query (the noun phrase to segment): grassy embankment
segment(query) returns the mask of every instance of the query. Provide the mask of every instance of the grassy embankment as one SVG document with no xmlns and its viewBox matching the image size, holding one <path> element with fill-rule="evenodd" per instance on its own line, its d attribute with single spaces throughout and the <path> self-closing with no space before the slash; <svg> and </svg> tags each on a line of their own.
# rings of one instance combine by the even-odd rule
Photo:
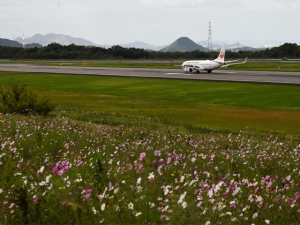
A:
<svg viewBox="0 0 300 225">
<path fill-rule="evenodd" d="M 226 224 L 297 224 L 300 218 L 299 193 L 300 178 L 299 173 L 300 148 L 299 139 L 288 136 L 269 134 L 254 134 L 248 131 L 244 131 L 234 134 L 192 134 L 184 130 L 172 127 L 134 126 L 109 126 L 78 122 L 62 116 L 52 118 L 11 116 L 0 115 L 0 167 L 1 171 L 0 182 L 0 224 L 96 224 L 100 223 L 111 224 L 216 224 L 221 221 Z"/>
<path fill-rule="evenodd" d="M 26 84 L 51 98 L 53 102 L 65 109 L 71 109 L 100 112 L 112 119 L 111 114 L 131 115 L 157 118 L 172 123 L 188 124 L 200 128 L 206 128 L 216 130 L 236 130 L 248 128 L 265 131 L 274 131 L 289 134 L 299 134 L 300 120 L 300 91 L 298 86 L 256 84 L 183 81 L 178 81 L 137 78 L 128 78 L 81 76 L 10 73 L 1 73 L 0 81 L 4 86 L 12 78 Z"/>
</svg>

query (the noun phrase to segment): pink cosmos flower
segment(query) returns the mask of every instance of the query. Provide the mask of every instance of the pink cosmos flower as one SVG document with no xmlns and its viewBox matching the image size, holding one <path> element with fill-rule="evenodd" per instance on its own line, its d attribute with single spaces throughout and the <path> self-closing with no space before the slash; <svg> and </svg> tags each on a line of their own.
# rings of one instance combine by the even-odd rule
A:
<svg viewBox="0 0 300 225">
<path fill-rule="evenodd" d="M 34 201 L 34 204 L 37 204 L 38 200 L 38 196 L 36 194 L 34 197 L 33 203 Z"/>
<path fill-rule="evenodd" d="M 82 165 L 83 163 L 83 161 L 80 161 L 76 166 L 78 167 Z"/>
<path fill-rule="evenodd" d="M 155 156 L 160 156 L 161 154 L 162 153 L 158 150 L 155 150 L 154 153 Z"/>
<path fill-rule="evenodd" d="M 157 171 L 160 175 L 161 171 L 162 165 L 161 167 L 160 165 L 157 169 Z"/>
<path fill-rule="evenodd" d="M 140 161 L 141 161 L 146 157 L 146 153 L 145 152 L 141 152 L 143 153 L 140 153 Z"/>
<path fill-rule="evenodd" d="M 211 156 L 211 160 L 213 160 L 215 158 L 215 154 L 212 154 Z"/>
<path fill-rule="evenodd" d="M 162 220 L 164 220 L 168 217 L 167 216 L 163 214 L 163 215 L 160 216 L 161 221 Z"/>
<path fill-rule="evenodd" d="M 172 157 L 168 157 L 167 160 L 167 164 L 168 164 L 172 161 Z"/>
</svg>

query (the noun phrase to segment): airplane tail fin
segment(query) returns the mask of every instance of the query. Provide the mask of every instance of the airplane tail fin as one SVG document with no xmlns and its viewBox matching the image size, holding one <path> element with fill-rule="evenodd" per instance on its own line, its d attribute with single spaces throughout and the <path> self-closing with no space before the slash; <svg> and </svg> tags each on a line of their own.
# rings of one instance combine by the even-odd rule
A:
<svg viewBox="0 0 300 225">
<path fill-rule="evenodd" d="M 213 61 L 215 61 L 221 63 L 225 63 L 225 50 L 226 46 L 224 43 L 219 54 L 218 58 Z"/>
</svg>

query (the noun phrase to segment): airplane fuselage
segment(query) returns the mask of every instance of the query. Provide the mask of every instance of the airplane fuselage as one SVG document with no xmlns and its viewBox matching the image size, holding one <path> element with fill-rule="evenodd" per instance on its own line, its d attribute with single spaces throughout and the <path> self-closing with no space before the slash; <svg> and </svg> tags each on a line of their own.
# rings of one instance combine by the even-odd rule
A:
<svg viewBox="0 0 300 225">
<path fill-rule="evenodd" d="M 209 60 L 193 60 L 191 61 L 187 61 L 182 64 L 182 66 L 186 72 L 192 72 L 194 71 L 199 72 L 200 70 L 204 70 L 210 72 L 213 70 L 218 69 L 224 64 L 222 63 Z"/>
<path fill-rule="evenodd" d="M 225 44 L 223 44 L 218 57 L 214 60 L 191 60 L 183 62 L 182 65 L 181 65 L 185 72 L 192 72 L 194 71 L 198 73 L 202 70 L 206 71 L 209 73 L 211 73 L 211 71 L 218 69 L 221 67 L 226 67 L 230 65 L 238 64 L 242 64 L 246 62 L 247 58 L 246 58 L 244 62 L 240 63 L 231 63 L 234 62 L 239 61 L 239 59 L 237 60 L 229 61 L 225 61 Z M 230 63 L 232 64 L 227 64 Z"/>
</svg>

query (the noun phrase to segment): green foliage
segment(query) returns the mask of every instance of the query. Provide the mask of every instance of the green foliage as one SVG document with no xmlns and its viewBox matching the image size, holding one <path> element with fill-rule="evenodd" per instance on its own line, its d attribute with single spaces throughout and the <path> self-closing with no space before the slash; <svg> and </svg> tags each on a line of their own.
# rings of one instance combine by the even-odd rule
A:
<svg viewBox="0 0 300 225">
<path fill-rule="evenodd" d="M 0 111 L 4 113 L 28 115 L 42 115 L 44 116 L 49 114 L 56 106 L 50 102 L 49 99 L 45 98 L 45 97 L 40 100 L 38 99 L 38 95 L 29 89 L 24 85 L 21 85 L 17 83 L 12 83 L 6 87 L 2 87 L 0 90 Z"/>
<path fill-rule="evenodd" d="M 73 44 L 67 46 L 63 46 L 57 43 L 53 43 L 41 48 L 23 49 L 19 47 L 10 47 L 0 46 L 0 59 L 83 59 L 87 60 L 98 59 L 197 59 L 208 59 L 217 57 L 219 52 L 205 52 L 197 50 L 188 52 L 164 52 L 148 51 L 143 49 L 131 48 L 126 48 L 119 46 L 113 46 L 107 49 L 99 47 L 95 47 L 77 46 Z M 248 57 L 249 59 L 254 58 L 277 58 L 281 59 L 286 58 L 300 58 L 300 48 L 297 44 L 285 43 L 284 45 L 270 49 L 251 51 L 240 51 L 236 52 L 226 51 L 226 58 L 233 58 Z"/>
</svg>

